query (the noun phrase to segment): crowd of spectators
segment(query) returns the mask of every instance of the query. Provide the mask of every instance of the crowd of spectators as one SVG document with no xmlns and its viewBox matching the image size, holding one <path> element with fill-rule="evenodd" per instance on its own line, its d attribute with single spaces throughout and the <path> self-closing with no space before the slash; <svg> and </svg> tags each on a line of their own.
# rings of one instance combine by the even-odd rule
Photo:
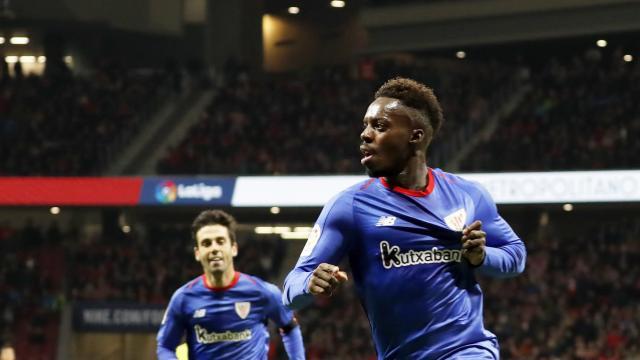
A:
<svg viewBox="0 0 640 360">
<path fill-rule="evenodd" d="M 640 167 L 640 159 L 636 156 L 640 151 L 640 145 L 635 140 L 640 134 L 640 65 L 638 61 L 624 62 L 622 51 L 618 50 L 607 53 L 592 49 L 583 55 L 570 58 L 551 58 L 542 67 L 530 69 L 532 90 L 514 112 L 500 123 L 496 132 L 484 141 L 462 164 L 462 169 L 469 171 L 534 171 L 557 170 L 624 169 Z"/>
<path fill-rule="evenodd" d="M 7 222 L 0 224 L 0 303 L 0 346 L 14 349 L 19 359 L 48 360 L 55 359 L 55 353 L 60 315 L 60 311 L 65 299 L 63 289 L 64 265 L 64 254 L 61 244 L 62 234 L 54 223 L 48 229 L 41 229 L 29 221 L 23 228 L 16 228 Z"/>
<path fill-rule="evenodd" d="M 513 87 L 510 70 L 493 64 L 466 64 L 442 61 L 421 62 L 414 60 L 387 60 L 361 63 L 361 72 L 345 67 L 326 68 L 313 72 L 311 76 L 295 75 L 270 76 L 258 79 L 244 72 L 228 77 L 224 86 L 220 87 L 217 96 L 179 145 L 172 147 L 158 163 L 157 171 L 164 174 L 316 174 L 363 173 L 359 160 L 358 146 L 364 113 L 376 90 L 384 80 L 400 75 L 412 77 L 425 82 L 434 88 L 443 105 L 446 119 L 442 132 L 435 144 L 431 159 L 439 166 L 443 166 L 442 161 L 468 139 L 466 137 L 482 124 Z"/>
<path fill-rule="evenodd" d="M 637 240 L 640 230 L 638 219 L 634 218 L 589 226 L 571 235 L 559 236 L 559 227 L 542 228 L 537 235 L 527 239 L 528 257 L 527 267 L 523 276 L 505 281 L 487 280 L 483 285 L 485 296 L 485 325 L 496 333 L 500 340 L 503 359 L 569 359 L 628 360 L 640 358 L 640 268 L 637 264 L 640 260 L 640 245 Z"/>
<path fill-rule="evenodd" d="M 257 75 L 240 66 L 225 71 L 215 98 L 181 142 L 168 150 L 157 165 L 158 173 L 165 174 L 328 174 L 361 173 L 358 150 L 361 119 L 377 87 L 385 80 L 398 75 L 413 77 L 433 87 L 443 106 L 446 120 L 429 153 L 429 164 L 440 168 L 475 135 L 510 97 L 523 70 L 532 89 L 513 112 L 499 123 L 497 130 L 477 147 L 460 166 L 463 171 L 523 171 L 632 168 L 640 165 L 636 155 L 640 148 L 632 139 L 640 134 L 640 108 L 636 99 L 640 97 L 640 66 L 637 61 L 624 63 L 621 51 L 592 50 L 580 56 L 551 58 L 541 65 L 522 62 L 519 69 L 490 61 L 453 61 L 415 56 L 382 60 L 364 60 L 357 65 L 322 68 L 305 74 Z M 180 70 L 175 67 L 157 71 L 133 71 L 114 61 L 105 61 L 89 75 L 40 76 L 26 75 L 2 76 L 0 82 L 0 153 L 4 159 L 0 167 L 0 175 L 91 175 L 101 173 L 134 135 L 138 133 L 162 99 L 177 88 L 176 77 Z"/>
<path fill-rule="evenodd" d="M 164 71 L 136 71 L 128 69 L 118 61 L 104 61 L 88 75 L 75 75 L 68 71 L 52 76 L 44 75 L 22 74 L 19 67 L 13 77 L 4 72 L 0 81 L 0 153 L 3 159 L 0 165 L 0 175 L 42 175 L 58 176 L 93 175 L 102 173 L 122 148 L 136 134 L 149 118 L 162 99 L 174 90 L 174 75 Z"/>
</svg>

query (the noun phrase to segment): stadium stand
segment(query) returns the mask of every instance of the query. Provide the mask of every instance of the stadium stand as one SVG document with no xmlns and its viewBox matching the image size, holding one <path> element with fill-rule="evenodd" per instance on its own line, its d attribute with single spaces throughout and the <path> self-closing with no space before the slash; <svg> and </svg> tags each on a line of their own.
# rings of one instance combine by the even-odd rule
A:
<svg viewBox="0 0 640 360">
<path fill-rule="evenodd" d="M 640 161 L 636 155 L 640 151 L 640 147 L 633 139 L 640 135 L 640 106 L 636 100 L 640 97 L 640 65 L 623 61 L 623 53 L 620 49 L 607 53 L 593 49 L 582 55 L 564 58 L 551 58 L 542 66 L 529 68 L 532 91 L 511 115 L 500 124 L 497 131 L 484 141 L 462 164 L 461 169 L 467 171 L 524 171 L 613 169 L 638 168 Z"/>
<path fill-rule="evenodd" d="M 118 152 L 142 127 L 163 98 L 175 91 L 175 74 L 164 71 L 136 71 L 128 69 L 118 61 L 103 61 L 91 75 L 73 75 L 68 72 L 62 77 L 28 75 L 5 76 L 0 84 L 0 153 L 4 157 L 0 167 L 0 175 L 27 175 L 54 176 L 93 175 L 100 174 Z"/>
<path fill-rule="evenodd" d="M 412 76 L 433 86 L 444 107 L 446 119 L 440 138 L 436 144 L 432 159 L 441 166 L 445 158 L 457 150 L 472 132 L 482 126 L 483 122 L 504 100 L 517 85 L 514 70 L 507 66 L 500 66 L 494 63 L 482 64 L 429 61 L 422 63 L 414 60 L 408 65 L 402 61 L 382 60 L 375 63 L 375 76 L 352 76 L 347 67 L 326 68 L 315 72 L 311 78 L 292 75 L 268 78 L 264 80 L 251 77 L 247 71 L 229 79 L 202 117 L 178 146 L 171 149 L 158 164 L 157 169 L 160 174 L 319 174 L 362 173 L 357 147 L 363 114 L 380 82 L 395 76 Z"/>
<path fill-rule="evenodd" d="M 64 301 L 63 284 L 65 273 L 65 258 L 61 242 L 63 237 L 55 225 L 43 230 L 29 223 L 25 227 L 16 229 L 5 223 L 0 226 L 0 242 L 2 265 L 0 269 L 0 301 L 2 312 L 0 320 L 0 342 L 6 341 L 14 345 L 18 359 L 48 360 L 55 358 L 61 307 Z"/>
<path fill-rule="evenodd" d="M 529 256 L 526 274 L 512 281 L 488 281 L 482 286 L 486 295 L 485 308 L 486 326 L 497 334 L 501 341 L 502 356 L 506 359 L 635 359 L 640 358 L 640 280 L 639 268 L 633 265 L 640 261 L 640 247 L 637 241 L 640 228 L 636 219 L 629 218 L 585 227 L 584 231 L 561 237 L 557 228 L 548 228 L 529 238 L 527 244 Z"/>
</svg>

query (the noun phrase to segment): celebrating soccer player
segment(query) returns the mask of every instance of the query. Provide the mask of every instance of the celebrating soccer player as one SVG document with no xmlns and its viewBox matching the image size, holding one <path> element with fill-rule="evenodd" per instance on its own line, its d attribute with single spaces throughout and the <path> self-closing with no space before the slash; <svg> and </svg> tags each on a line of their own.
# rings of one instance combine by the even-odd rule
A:
<svg viewBox="0 0 640 360">
<path fill-rule="evenodd" d="M 205 273 L 181 287 L 172 296 L 157 336 L 157 352 L 159 360 L 176 359 L 175 350 L 185 333 L 190 359 L 267 359 L 269 334 L 266 327 L 267 319 L 274 321 L 280 328 L 285 349 L 290 359 L 304 359 L 304 350 L 301 332 L 292 312 L 282 305 L 280 291 L 276 286 L 255 277 L 235 271 L 233 258 L 237 255 L 238 249 L 236 241 L 236 221 L 231 215 L 219 210 L 208 210 L 198 214 L 191 227 L 191 233 L 195 243 L 194 251 L 196 260 L 200 262 Z"/>
<path fill-rule="evenodd" d="M 330 296 L 348 276 L 337 266 L 343 257 L 348 256 L 357 292 L 369 319 L 378 357 L 384 359 L 498 359 L 499 351 L 496 336 L 484 328 L 482 315 L 483 299 L 481 290 L 476 280 L 476 273 L 497 277 L 515 276 L 524 270 L 526 255 L 525 245 L 500 215 L 488 192 L 478 184 L 440 170 L 429 168 L 426 163 L 427 149 L 443 120 L 441 107 L 431 88 L 410 79 L 396 78 L 386 82 L 377 92 L 364 117 L 361 144 L 362 162 L 371 178 L 340 193 L 325 206 L 316 223 L 295 267 L 285 281 L 283 303 L 295 309 L 308 304 L 313 296 Z"/>
</svg>

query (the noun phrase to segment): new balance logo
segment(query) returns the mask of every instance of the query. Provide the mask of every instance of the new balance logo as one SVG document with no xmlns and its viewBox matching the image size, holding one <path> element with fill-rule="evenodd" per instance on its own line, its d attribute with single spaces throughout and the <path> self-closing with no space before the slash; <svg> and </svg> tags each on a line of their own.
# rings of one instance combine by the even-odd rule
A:
<svg viewBox="0 0 640 360">
<path fill-rule="evenodd" d="M 380 242 L 381 257 L 384 269 L 389 269 L 392 267 L 401 267 L 413 265 L 439 263 L 460 262 L 462 257 L 460 250 L 439 249 L 435 246 L 430 250 L 417 251 L 411 250 L 403 253 L 397 245 L 392 246 L 386 241 Z"/>
<path fill-rule="evenodd" d="M 200 318 L 204 317 L 206 313 L 206 309 L 202 308 L 204 309 L 199 309 L 194 312 L 193 317 L 194 318 Z"/>
<path fill-rule="evenodd" d="M 396 217 L 392 216 L 381 216 L 375 226 L 389 226 L 394 225 L 395 221 L 396 221 Z"/>
</svg>

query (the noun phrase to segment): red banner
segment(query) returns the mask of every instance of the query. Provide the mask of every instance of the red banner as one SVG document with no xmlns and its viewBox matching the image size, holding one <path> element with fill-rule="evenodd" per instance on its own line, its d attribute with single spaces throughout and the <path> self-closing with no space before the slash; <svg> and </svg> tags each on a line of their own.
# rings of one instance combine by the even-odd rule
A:
<svg viewBox="0 0 640 360">
<path fill-rule="evenodd" d="M 138 205 L 143 182 L 143 178 L 139 177 L 1 177 L 0 182 L 0 205 L 31 205 L 48 206 L 71 205 L 100 205 L 104 206 L 131 205 Z"/>
</svg>

